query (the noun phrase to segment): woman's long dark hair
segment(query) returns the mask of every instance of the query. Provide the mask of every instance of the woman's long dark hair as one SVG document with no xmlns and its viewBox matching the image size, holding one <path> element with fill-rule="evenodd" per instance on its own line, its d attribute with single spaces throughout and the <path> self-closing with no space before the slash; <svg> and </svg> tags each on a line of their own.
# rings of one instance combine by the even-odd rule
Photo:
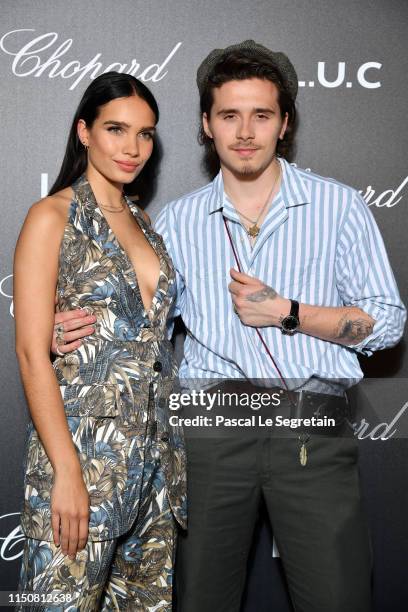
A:
<svg viewBox="0 0 408 612">
<path fill-rule="evenodd" d="M 155 98 L 148 88 L 140 81 L 131 75 L 111 71 L 101 75 L 91 82 L 84 93 L 73 119 L 69 134 L 65 153 L 61 168 L 57 178 L 50 190 L 49 196 L 69 186 L 85 172 L 88 163 L 86 150 L 81 143 L 77 134 L 77 125 L 80 118 L 85 121 L 87 128 L 91 128 L 100 111 L 100 107 L 114 99 L 136 95 L 145 101 L 153 112 L 157 123 L 159 119 L 159 110 Z M 124 185 L 124 192 L 130 196 L 137 195 L 144 205 L 151 198 L 155 189 L 158 167 L 162 154 L 161 146 L 155 137 L 153 152 L 141 173 L 132 183 Z"/>
</svg>

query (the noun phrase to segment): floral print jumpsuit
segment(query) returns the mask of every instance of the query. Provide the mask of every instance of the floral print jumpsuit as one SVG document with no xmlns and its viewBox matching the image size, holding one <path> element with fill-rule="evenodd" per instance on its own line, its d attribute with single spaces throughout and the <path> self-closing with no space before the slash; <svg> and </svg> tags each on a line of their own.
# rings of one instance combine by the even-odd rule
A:
<svg viewBox="0 0 408 612">
<path fill-rule="evenodd" d="M 50 504 L 53 470 L 33 424 L 29 422 L 24 469 L 25 500 L 20 522 L 26 538 L 19 588 L 20 592 L 34 593 L 36 604 L 23 610 L 105 611 L 122 610 L 157 612 L 171 610 L 172 584 L 176 523 L 186 527 L 186 487 L 185 454 L 182 432 L 169 424 L 168 401 L 176 371 L 172 347 L 166 336 L 166 320 L 175 302 L 176 287 L 175 272 L 162 240 L 145 221 L 137 206 L 127 199 L 128 207 L 160 260 L 160 273 L 153 301 L 148 312 L 144 308 L 134 269 L 126 253 L 121 247 L 98 206 L 87 178 L 84 174 L 72 186 L 74 193 L 60 250 L 57 296 L 59 311 L 85 307 L 97 317 L 95 334 L 84 339 L 80 348 L 55 360 L 54 367 L 61 392 L 68 424 L 79 458 L 90 499 L 89 535 L 86 547 L 72 561 L 54 546 L 52 535 Z"/>
</svg>

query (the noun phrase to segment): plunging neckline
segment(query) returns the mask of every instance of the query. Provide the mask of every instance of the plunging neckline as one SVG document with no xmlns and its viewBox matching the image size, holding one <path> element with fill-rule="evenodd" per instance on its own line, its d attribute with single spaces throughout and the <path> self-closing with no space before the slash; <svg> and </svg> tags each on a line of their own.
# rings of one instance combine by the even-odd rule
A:
<svg viewBox="0 0 408 612">
<path fill-rule="evenodd" d="M 159 265 L 159 271 L 155 288 L 151 302 L 147 309 L 144 303 L 137 274 L 132 262 L 126 250 L 121 244 L 119 240 L 102 211 L 98 205 L 94 195 L 95 203 L 95 210 L 97 210 L 107 227 L 109 234 L 122 253 L 128 268 L 123 272 L 126 277 L 129 271 L 131 275 L 131 282 L 127 279 L 132 289 L 138 293 L 143 309 L 143 314 L 151 323 L 154 315 L 154 307 L 155 299 L 159 291 L 160 280 L 162 272 L 162 264 L 160 254 L 154 247 L 153 243 L 149 238 L 146 231 L 142 226 L 138 218 L 140 213 L 136 205 L 125 195 L 125 200 L 129 208 L 133 218 L 137 224 L 148 244 L 152 249 L 157 258 Z M 93 194 L 92 189 L 88 180 L 88 183 Z"/>
<path fill-rule="evenodd" d="M 93 209 L 98 215 L 101 221 L 106 227 L 110 241 L 116 246 L 121 253 L 127 268 L 121 271 L 130 287 L 136 294 L 142 307 L 142 315 L 151 324 L 154 317 L 154 311 L 156 300 L 160 292 L 160 287 L 163 271 L 163 266 L 162 255 L 159 248 L 155 248 L 154 241 L 147 231 L 143 226 L 144 222 L 138 209 L 137 205 L 132 202 L 128 196 L 124 196 L 131 213 L 142 233 L 158 259 L 159 265 L 159 272 L 155 289 L 150 305 L 147 309 L 144 304 L 136 271 L 126 250 L 122 246 L 120 242 L 98 204 L 91 185 L 85 174 L 79 179 L 80 185 L 86 186 L 88 193 L 88 202 L 92 204 Z"/>
</svg>

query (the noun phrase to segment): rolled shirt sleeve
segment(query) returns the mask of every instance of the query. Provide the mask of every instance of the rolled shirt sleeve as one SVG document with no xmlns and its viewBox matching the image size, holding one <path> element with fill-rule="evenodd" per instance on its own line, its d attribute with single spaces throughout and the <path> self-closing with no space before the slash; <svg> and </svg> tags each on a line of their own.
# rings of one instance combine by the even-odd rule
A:
<svg viewBox="0 0 408 612">
<path fill-rule="evenodd" d="M 336 253 L 336 277 L 337 287 L 344 306 L 358 307 L 372 317 L 375 321 L 372 333 L 359 343 L 344 345 L 367 356 L 371 355 L 376 351 L 396 345 L 402 336 L 406 319 L 406 309 L 401 300 L 395 278 L 390 265 L 383 240 L 373 215 L 360 195 L 355 191 L 350 206 L 346 213 L 338 238 Z"/>
<path fill-rule="evenodd" d="M 154 228 L 157 233 L 161 235 L 165 244 L 167 250 L 172 260 L 176 274 L 177 298 L 174 306 L 169 313 L 167 325 L 168 338 L 171 338 L 174 327 L 174 319 L 181 314 L 183 305 L 185 298 L 185 286 L 184 279 L 180 271 L 180 258 L 182 257 L 180 249 L 180 241 L 177 237 L 176 225 L 174 211 L 170 204 L 166 205 L 158 215 L 154 223 Z"/>
</svg>

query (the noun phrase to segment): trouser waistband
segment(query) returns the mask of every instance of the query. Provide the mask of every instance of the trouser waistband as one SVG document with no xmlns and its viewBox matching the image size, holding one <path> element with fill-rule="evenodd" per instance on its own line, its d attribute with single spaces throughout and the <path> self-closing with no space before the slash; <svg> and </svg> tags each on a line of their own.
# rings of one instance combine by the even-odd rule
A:
<svg viewBox="0 0 408 612">
<path fill-rule="evenodd" d="M 233 415 L 246 413 L 247 417 L 251 413 L 257 412 L 262 423 L 262 417 L 271 418 L 274 422 L 274 435 L 294 430 L 298 433 L 302 432 L 310 434 L 326 436 L 353 436 L 353 431 L 350 425 L 351 421 L 351 409 L 346 393 L 342 396 L 324 394 L 308 391 L 295 391 L 274 387 L 259 387 L 247 381 L 228 380 L 219 383 L 207 391 L 211 393 L 218 392 L 221 401 L 225 394 L 237 396 L 237 402 L 226 409 L 225 403 L 219 401 L 214 405 L 213 410 L 225 411 Z M 260 399 L 262 395 L 274 398 L 273 405 L 260 405 Z M 245 407 L 241 400 L 244 396 L 250 398 Z M 258 402 L 254 408 L 253 398 L 257 398 Z"/>
</svg>

